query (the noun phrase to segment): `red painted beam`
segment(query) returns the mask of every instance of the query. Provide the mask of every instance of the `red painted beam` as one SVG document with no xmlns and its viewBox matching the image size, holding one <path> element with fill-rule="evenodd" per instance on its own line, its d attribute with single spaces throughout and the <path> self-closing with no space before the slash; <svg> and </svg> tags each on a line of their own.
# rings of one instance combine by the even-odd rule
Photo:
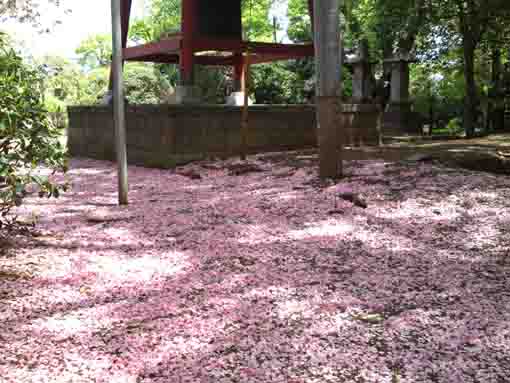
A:
<svg viewBox="0 0 510 383">
<path fill-rule="evenodd" d="M 195 62 L 200 65 L 213 66 L 234 66 L 236 62 L 236 58 L 233 56 L 225 56 L 227 57 L 208 55 L 200 55 L 194 57 Z"/>
<path fill-rule="evenodd" d="M 175 54 L 168 54 L 156 53 L 154 54 L 138 55 L 135 57 L 126 58 L 126 61 L 137 62 L 168 63 L 179 63 L 179 55 Z M 302 58 L 306 57 L 310 57 L 310 55 L 306 54 L 299 55 L 295 53 L 291 54 L 269 54 L 259 55 L 255 54 L 251 55 L 250 62 L 252 65 L 279 61 L 283 61 Z M 194 56 L 194 62 L 199 65 L 210 66 L 234 66 L 236 71 L 237 61 L 234 57 L 206 56 Z M 239 69 L 237 69 L 237 73 L 235 75 L 236 80 L 240 80 Z"/>
<path fill-rule="evenodd" d="M 258 64 L 274 62 L 279 61 L 283 61 L 302 58 L 307 57 L 311 57 L 307 52 L 302 54 L 298 54 L 294 53 L 290 54 L 272 54 L 256 55 L 252 55 L 250 59 L 250 64 Z"/>
<path fill-rule="evenodd" d="M 234 52 L 241 53 L 245 49 L 246 45 L 243 41 L 236 39 L 222 39 L 206 37 L 201 36 L 193 39 L 193 49 L 195 52 L 214 51 L 219 51 Z"/>
<path fill-rule="evenodd" d="M 137 62 L 157 63 L 166 64 L 171 64 L 169 63 L 175 64 L 179 63 L 179 55 L 173 54 L 153 54 L 155 55 L 140 56 L 142 57 L 133 58 L 126 61 Z"/>
<path fill-rule="evenodd" d="M 240 72 L 242 64 L 242 52 L 248 52 L 254 56 L 254 63 L 267 62 L 312 56 L 314 52 L 313 44 L 281 44 L 249 42 L 244 42 L 237 40 L 224 40 L 204 38 L 200 38 L 192 40 L 194 51 L 221 51 L 232 52 L 233 56 L 194 55 L 192 60 L 203 65 L 237 65 Z M 184 39 L 182 35 L 176 35 L 175 37 L 124 49 L 124 56 L 125 60 L 134 61 L 147 61 L 147 57 L 163 57 L 171 55 L 183 54 L 183 49 Z M 161 62 L 160 58 L 157 62 Z"/>
<path fill-rule="evenodd" d="M 181 45 L 182 39 L 180 36 L 176 36 L 176 38 L 169 39 L 165 39 L 158 42 L 154 42 L 141 45 L 133 47 L 124 48 L 123 53 L 125 60 L 134 61 L 141 61 L 139 59 L 144 57 L 151 56 L 175 54 L 179 54 L 181 49 Z"/>
<path fill-rule="evenodd" d="M 299 56 L 307 55 L 314 56 L 314 49 L 313 44 L 277 44 L 271 43 L 247 42 L 246 47 L 249 52 L 263 54 L 283 54 L 288 55 L 295 54 Z"/>
<path fill-rule="evenodd" d="M 234 66 L 235 62 L 235 58 L 232 56 L 227 57 L 213 56 L 195 56 L 193 61 L 197 64 L 207 66 Z M 166 54 L 159 53 L 155 54 L 150 54 L 129 59 L 126 61 L 141 62 L 166 63 L 179 63 L 179 55 L 175 54 Z"/>
<path fill-rule="evenodd" d="M 314 52 L 313 44 L 285 44 L 275 43 L 255 42 L 251 42 L 229 39 L 219 39 L 213 38 L 202 37 L 193 39 L 193 49 L 195 52 L 216 51 L 223 51 L 237 53 L 247 52 L 264 54 L 265 53 L 286 53 L 284 54 L 295 52 L 300 56 L 308 54 L 313 56 Z"/>
</svg>

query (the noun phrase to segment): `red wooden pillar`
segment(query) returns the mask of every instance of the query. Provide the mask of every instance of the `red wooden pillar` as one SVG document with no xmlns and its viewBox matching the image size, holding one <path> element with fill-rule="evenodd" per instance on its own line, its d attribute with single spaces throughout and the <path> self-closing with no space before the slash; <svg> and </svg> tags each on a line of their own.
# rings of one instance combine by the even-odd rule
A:
<svg viewBox="0 0 510 383">
<path fill-rule="evenodd" d="M 245 74 L 244 65 L 244 59 L 242 53 L 238 53 L 235 55 L 234 68 L 234 92 L 239 92 L 244 91 L 244 72 Z"/>
<path fill-rule="evenodd" d="M 181 85 L 193 85 L 193 39 L 196 29 L 195 20 L 197 13 L 197 4 L 196 0 L 182 0 L 182 5 L 181 26 L 183 35 L 182 46 L 180 58 Z"/>
<path fill-rule="evenodd" d="M 127 47 L 127 42 L 129 30 L 130 16 L 132 5 L 132 0 L 120 0 L 121 4 L 120 8 L 121 14 L 121 31 L 122 47 L 123 49 Z M 113 87 L 113 80 L 112 71 L 111 69 L 109 80 L 109 91 L 111 91 Z"/>
<path fill-rule="evenodd" d="M 129 26 L 131 10 L 132 6 L 132 0 L 122 0 L 121 15 L 122 37 L 122 47 L 126 49 L 129 30 Z"/>
</svg>

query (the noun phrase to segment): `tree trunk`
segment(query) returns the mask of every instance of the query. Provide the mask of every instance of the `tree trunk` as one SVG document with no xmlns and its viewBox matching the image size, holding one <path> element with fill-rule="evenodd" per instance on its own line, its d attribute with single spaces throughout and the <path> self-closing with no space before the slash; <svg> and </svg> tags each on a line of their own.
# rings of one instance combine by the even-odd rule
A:
<svg viewBox="0 0 510 383">
<path fill-rule="evenodd" d="M 425 11 L 424 0 L 415 0 L 415 4 L 414 8 L 410 13 L 407 20 L 405 29 L 401 35 L 398 42 L 398 46 L 399 54 L 404 56 L 408 56 L 411 52 L 414 46 L 416 38 L 425 20 Z"/>
<path fill-rule="evenodd" d="M 339 156 L 341 129 L 341 121 L 339 112 L 341 89 L 340 47 L 339 0 L 314 0 L 314 15 L 315 19 L 314 38 L 315 43 L 317 83 L 318 96 L 316 101 L 318 122 L 319 164 L 320 178 L 336 177 L 342 175 L 342 168 Z"/>
<path fill-rule="evenodd" d="M 241 150 L 240 157 L 242 161 L 246 160 L 248 149 L 248 142 L 249 116 L 249 92 L 250 70 L 250 57 L 248 52 L 244 58 L 243 70 L 242 83 L 242 92 L 244 92 L 244 98 L 242 110 L 241 133 Z"/>
<path fill-rule="evenodd" d="M 501 76 L 502 72 L 502 56 L 500 47 L 492 47 L 492 68 L 491 72 L 492 78 L 492 82 L 489 97 L 487 120 L 487 127 L 489 131 L 500 130 L 503 126 L 504 122 L 501 118 L 502 114 L 499 106 L 499 102 L 502 92 Z"/>
<path fill-rule="evenodd" d="M 388 78 L 391 74 L 392 65 L 389 62 L 385 61 L 393 58 L 393 41 L 386 37 L 383 44 L 383 78 Z"/>
<path fill-rule="evenodd" d="M 492 50 L 492 68 L 491 72 L 492 80 L 492 89 L 498 93 L 501 89 L 501 82 L 502 64 L 501 49 L 498 47 L 494 47 Z"/>
<path fill-rule="evenodd" d="M 474 66 L 475 44 L 472 38 L 470 36 L 463 35 L 463 42 L 464 64 L 464 73 L 466 90 L 464 110 L 464 120 L 463 122 L 467 138 L 473 137 L 475 133 L 476 120 L 477 114 L 477 91 L 476 87 Z"/>
</svg>

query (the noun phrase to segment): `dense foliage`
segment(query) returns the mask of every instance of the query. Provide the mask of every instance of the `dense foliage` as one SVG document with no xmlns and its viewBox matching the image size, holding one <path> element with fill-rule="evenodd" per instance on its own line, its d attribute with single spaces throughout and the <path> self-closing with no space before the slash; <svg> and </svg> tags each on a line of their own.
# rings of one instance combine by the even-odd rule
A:
<svg viewBox="0 0 510 383">
<path fill-rule="evenodd" d="M 79 56 L 79 64 L 85 67 L 107 66 L 110 62 L 112 53 L 112 40 L 110 35 L 104 34 L 99 34 L 90 36 L 80 43 L 75 53 Z"/>
<path fill-rule="evenodd" d="M 376 78 L 380 78 L 390 67 L 382 64 L 384 59 L 402 54 L 417 57 L 417 62 L 411 66 L 411 93 L 415 109 L 439 128 L 445 128 L 450 122 L 464 128 L 468 135 L 487 131 L 491 127 L 489 111 L 494 103 L 502 104 L 503 69 L 509 61 L 510 23 L 510 6 L 502 0 L 474 0 L 466 3 L 453 0 L 346 0 L 341 3 L 341 22 L 344 48 L 347 54 L 354 54 L 361 38 L 368 40 L 372 59 L 378 63 L 374 68 Z M 79 66 L 66 61 L 54 71 L 54 58 L 44 63 L 50 68 L 45 85 L 46 107 L 52 111 L 60 111 L 68 104 L 88 104 L 100 102 L 107 90 L 111 43 L 107 35 L 88 36 L 76 50 Z M 243 22 L 245 38 L 259 41 L 283 40 L 298 43 L 309 42 L 312 38 L 312 29 L 307 0 L 244 0 L 243 5 Z M 313 58 L 252 66 L 251 97 L 258 103 L 304 103 L 313 101 L 315 72 Z M 177 65 L 129 63 L 126 67 L 125 77 L 128 100 L 133 103 L 158 103 L 167 101 L 178 82 L 179 74 Z M 151 12 L 146 18 L 132 21 L 129 38 L 132 42 L 143 43 L 160 39 L 180 30 L 180 0 L 153 0 L 151 4 Z M 232 70 L 227 68 L 196 67 L 195 81 L 208 103 L 222 103 L 233 87 Z M 351 94 L 351 75 L 345 67 L 343 73 L 343 95 L 348 98 Z M 287 30 L 281 30 L 280 22 L 285 15 L 288 22 Z M 276 5 L 280 11 L 274 19 Z"/>
<path fill-rule="evenodd" d="M 48 178 L 36 173 L 36 167 L 42 165 L 53 170 L 59 169 L 64 170 L 65 160 L 65 153 L 60 140 L 62 132 L 52 124 L 44 107 L 42 99 L 42 84 L 43 80 L 40 72 L 28 66 L 22 60 L 9 45 L 5 35 L 0 35 L 0 231 L 0 235 L 4 234 L 6 229 L 12 228 L 14 223 L 8 214 L 13 207 L 21 205 L 32 184 L 36 184 L 39 189 L 40 196 L 58 197 L 62 186 L 51 183 Z"/>
</svg>

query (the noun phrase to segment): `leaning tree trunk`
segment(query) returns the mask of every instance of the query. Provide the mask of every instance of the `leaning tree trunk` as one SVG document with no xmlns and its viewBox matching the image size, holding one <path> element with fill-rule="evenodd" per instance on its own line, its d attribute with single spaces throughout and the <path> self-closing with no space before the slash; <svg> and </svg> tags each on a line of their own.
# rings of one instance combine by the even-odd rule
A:
<svg viewBox="0 0 510 383">
<path fill-rule="evenodd" d="M 463 120 L 466 136 L 469 137 L 474 137 L 477 113 L 477 92 L 475 78 L 474 62 L 475 46 L 473 39 L 468 36 L 464 36 L 463 40 L 464 60 L 464 73 L 466 90 Z"/>
</svg>

